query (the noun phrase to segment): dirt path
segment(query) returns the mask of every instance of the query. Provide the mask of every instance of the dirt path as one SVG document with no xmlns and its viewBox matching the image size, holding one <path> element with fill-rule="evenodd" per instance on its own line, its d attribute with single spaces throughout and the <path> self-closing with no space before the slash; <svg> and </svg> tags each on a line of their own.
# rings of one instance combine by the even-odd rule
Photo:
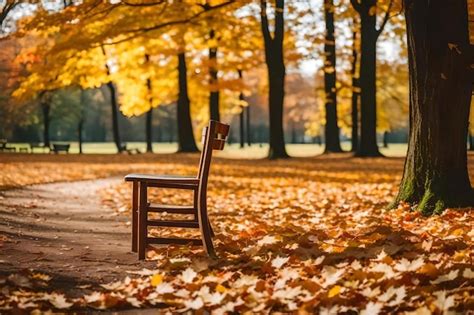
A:
<svg viewBox="0 0 474 315">
<path fill-rule="evenodd" d="M 120 178 L 64 183 L 59 183 L 31 186 L 21 189 L 0 192 L 0 274 L 8 274 L 30 268 L 53 276 L 51 286 L 72 289 L 79 284 L 97 284 L 122 279 L 131 271 L 151 268 L 157 263 L 137 261 L 136 254 L 130 252 L 130 226 L 125 224 L 130 218 L 118 215 L 112 210 L 101 204 L 98 191 L 112 184 L 119 183 Z"/>
</svg>

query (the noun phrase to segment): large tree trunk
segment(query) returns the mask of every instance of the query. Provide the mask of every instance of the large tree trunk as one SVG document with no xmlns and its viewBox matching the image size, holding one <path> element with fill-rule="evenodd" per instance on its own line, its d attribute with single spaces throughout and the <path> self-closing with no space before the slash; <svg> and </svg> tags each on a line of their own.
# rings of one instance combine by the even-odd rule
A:
<svg viewBox="0 0 474 315">
<path fill-rule="evenodd" d="M 41 108 L 43 116 L 43 142 L 45 147 L 50 147 L 50 130 L 49 132 L 50 126 L 50 107 L 49 100 L 42 100 L 41 103 Z"/>
<path fill-rule="evenodd" d="M 360 96 L 359 77 L 357 71 L 358 59 L 357 36 L 358 32 L 354 30 L 353 35 L 352 59 L 351 70 L 352 80 L 352 84 L 351 111 L 351 118 L 352 122 L 351 137 L 351 152 L 356 152 L 358 147 L 359 139 L 359 100 Z M 354 27 L 356 27 L 356 23 L 354 23 Z"/>
<path fill-rule="evenodd" d="M 220 121 L 219 100 L 219 91 L 217 86 L 218 82 L 217 59 L 217 47 L 209 47 L 209 60 L 210 66 L 209 71 L 210 79 L 209 77 L 210 93 L 210 119 L 213 120 Z M 210 34 L 210 38 L 212 41 L 215 37 L 215 31 L 211 29 Z"/>
<path fill-rule="evenodd" d="M 120 133 L 118 118 L 118 105 L 116 91 L 115 86 L 112 82 L 108 82 L 107 85 L 108 88 L 110 93 L 110 101 L 112 118 L 113 138 L 115 144 L 118 152 L 121 153 L 123 148 L 122 147 Z"/>
<path fill-rule="evenodd" d="M 324 7 L 326 32 L 324 49 L 325 53 L 324 78 L 325 82 L 325 109 L 326 113 L 325 136 L 325 153 L 338 152 L 342 152 L 340 144 L 338 121 L 337 120 L 337 104 L 336 81 L 336 58 L 334 28 L 334 7 L 333 0 L 324 0 Z"/>
<path fill-rule="evenodd" d="M 285 148 L 285 144 L 283 126 L 283 111 L 285 91 L 284 87 L 285 79 L 285 68 L 283 52 L 284 26 L 284 0 L 275 0 L 276 4 L 275 17 L 274 35 L 272 36 L 270 31 L 267 14 L 267 1 L 261 0 L 261 24 L 265 47 L 265 56 L 268 73 L 269 85 L 269 142 L 270 146 L 269 151 L 269 159 L 289 158 Z"/>
<path fill-rule="evenodd" d="M 187 71 L 185 53 L 180 53 L 178 56 L 179 92 L 177 106 L 177 118 L 178 140 L 178 152 L 199 152 L 195 142 L 190 112 L 190 103 L 188 95 L 187 80 Z"/>
<path fill-rule="evenodd" d="M 404 173 L 396 203 L 403 201 L 418 205 L 418 210 L 425 214 L 439 213 L 448 207 L 474 206 L 474 200 L 468 174 L 466 139 L 468 132 L 468 123 L 472 86 L 470 70 L 471 55 L 468 32 L 468 18 L 466 0 L 405 0 L 404 5 L 407 25 L 410 77 L 410 138 Z"/>
</svg>

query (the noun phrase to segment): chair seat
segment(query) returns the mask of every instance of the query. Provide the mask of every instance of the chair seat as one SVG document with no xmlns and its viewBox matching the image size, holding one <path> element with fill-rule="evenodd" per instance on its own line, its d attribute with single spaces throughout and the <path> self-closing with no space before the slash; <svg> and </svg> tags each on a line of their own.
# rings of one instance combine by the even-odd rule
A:
<svg viewBox="0 0 474 315">
<path fill-rule="evenodd" d="M 124 181 L 137 181 L 150 183 L 155 184 L 161 184 L 159 183 L 168 184 L 179 184 L 196 185 L 199 183 L 199 179 L 194 176 L 167 175 L 161 175 L 139 174 L 129 174 L 124 177 Z"/>
</svg>

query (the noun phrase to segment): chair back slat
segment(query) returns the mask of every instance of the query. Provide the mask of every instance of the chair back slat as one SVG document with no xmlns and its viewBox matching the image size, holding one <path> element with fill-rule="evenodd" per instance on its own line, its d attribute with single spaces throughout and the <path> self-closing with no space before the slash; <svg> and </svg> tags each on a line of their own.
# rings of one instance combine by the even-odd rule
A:
<svg viewBox="0 0 474 315">
<path fill-rule="evenodd" d="M 205 143 L 207 135 L 208 129 L 209 127 L 207 126 L 203 128 L 202 133 L 201 143 L 204 145 L 205 145 Z M 203 150 L 204 152 L 204 147 Z"/>
<path fill-rule="evenodd" d="M 207 182 L 207 178 L 209 171 L 210 166 L 210 162 L 212 158 L 212 150 L 223 150 L 225 146 L 226 140 L 230 129 L 229 125 L 224 124 L 217 121 L 211 120 L 209 123 L 209 125 L 203 128 L 202 137 L 202 141 L 203 147 L 201 155 L 199 168 L 198 177 L 206 186 Z"/>
<path fill-rule="evenodd" d="M 223 150 L 225 145 L 225 140 L 221 139 L 214 139 L 212 144 L 212 148 L 215 150 Z"/>
<path fill-rule="evenodd" d="M 216 128 L 216 134 L 220 135 L 223 138 L 221 139 L 226 139 L 229 133 L 230 127 L 231 126 L 218 122 L 217 121 Z"/>
</svg>

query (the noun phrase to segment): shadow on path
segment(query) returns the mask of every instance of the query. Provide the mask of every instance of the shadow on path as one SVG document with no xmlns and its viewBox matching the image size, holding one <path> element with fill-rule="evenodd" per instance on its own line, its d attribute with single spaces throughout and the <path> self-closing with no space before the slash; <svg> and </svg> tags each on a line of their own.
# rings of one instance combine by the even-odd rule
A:
<svg viewBox="0 0 474 315">
<path fill-rule="evenodd" d="M 139 262 L 135 254 L 130 251 L 130 226 L 126 224 L 128 217 L 118 215 L 112 210 L 101 204 L 98 191 L 119 182 L 120 178 L 39 185 L 1 192 L 0 200 L 0 274 L 6 275 L 28 269 L 32 269 L 37 272 L 44 272 L 53 276 L 51 286 L 73 291 L 77 285 L 90 284 L 94 285 L 122 279 L 127 275 L 127 271 L 134 271 L 152 267 L 157 264 L 153 262 Z"/>
</svg>

